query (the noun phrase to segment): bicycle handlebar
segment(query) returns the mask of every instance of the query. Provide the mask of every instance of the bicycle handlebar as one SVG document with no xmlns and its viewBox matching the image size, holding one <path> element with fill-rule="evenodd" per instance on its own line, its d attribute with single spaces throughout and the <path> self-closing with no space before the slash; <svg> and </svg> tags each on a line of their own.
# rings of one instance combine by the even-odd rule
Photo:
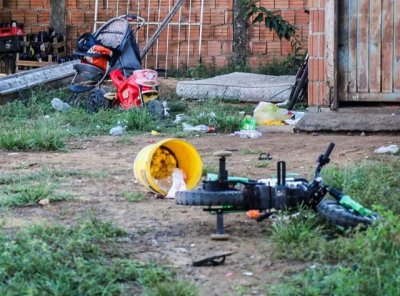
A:
<svg viewBox="0 0 400 296">
<path fill-rule="evenodd" d="M 327 152 L 325 152 L 323 157 L 326 159 L 328 159 L 335 145 L 334 143 L 330 143 L 326 151 Z"/>
</svg>

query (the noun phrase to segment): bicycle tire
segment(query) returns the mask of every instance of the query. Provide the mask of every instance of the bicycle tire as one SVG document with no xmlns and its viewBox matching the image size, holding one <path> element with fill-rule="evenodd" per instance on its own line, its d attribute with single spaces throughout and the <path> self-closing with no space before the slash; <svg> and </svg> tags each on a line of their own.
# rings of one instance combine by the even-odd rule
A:
<svg viewBox="0 0 400 296">
<path fill-rule="evenodd" d="M 104 109 L 111 108 L 112 104 L 112 102 L 106 98 L 104 97 L 105 91 L 105 90 L 100 88 L 93 89 L 89 94 L 89 97 L 87 103 L 87 112 L 90 113 L 94 113 L 98 111 L 103 108 Z"/>
<path fill-rule="evenodd" d="M 302 71 L 300 79 L 297 82 L 296 80 L 296 85 L 294 89 L 294 91 L 291 97 L 290 97 L 286 108 L 289 110 L 293 109 L 294 105 L 299 101 L 298 98 L 299 98 L 302 91 L 305 93 L 305 88 L 307 87 L 308 81 L 308 68 L 307 63 L 304 68 L 304 71 Z"/>
<path fill-rule="evenodd" d="M 184 205 L 207 206 L 218 206 L 227 205 L 238 206 L 243 205 L 244 199 L 243 192 L 231 190 L 227 191 L 206 191 L 202 189 L 197 190 L 189 191 L 180 191 L 176 192 L 175 198 L 177 204 Z"/>
<path fill-rule="evenodd" d="M 361 224 L 367 226 L 371 224 L 380 218 L 378 214 L 374 211 L 371 217 L 366 217 L 345 207 L 335 200 L 322 200 L 317 206 L 317 212 L 327 221 L 339 226 L 348 227 L 352 228 L 357 226 Z"/>
</svg>

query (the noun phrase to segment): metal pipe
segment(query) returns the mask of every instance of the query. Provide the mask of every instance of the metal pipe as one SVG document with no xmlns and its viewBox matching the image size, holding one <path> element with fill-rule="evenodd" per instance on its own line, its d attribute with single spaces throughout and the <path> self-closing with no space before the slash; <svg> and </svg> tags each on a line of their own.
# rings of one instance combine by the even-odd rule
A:
<svg viewBox="0 0 400 296">
<path fill-rule="evenodd" d="M 179 10 L 178 27 L 178 43 L 177 54 L 176 69 L 180 68 L 179 67 L 179 63 L 180 49 L 180 41 L 181 25 L 182 10 L 181 6 Z"/>
<path fill-rule="evenodd" d="M 204 5 L 204 0 L 201 0 L 200 18 L 199 38 L 199 50 L 198 61 L 200 64 L 202 60 L 201 56 L 202 46 L 202 39 L 203 27 L 203 23 Z"/>
<path fill-rule="evenodd" d="M 96 31 L 97 27 L 97 23 L 98 9 L 98 0 L 95 0 L 95 7 L 94 18 L 93 33 Z"/>
<path fill-rule="evenodd" d="M 188 21 L 189 23 L 188 27 L 187 42 L 187 55 L 186 68 L 189 69 L 190 53 L 190 41 L 191 25 L 190 26 L 191 21 L 192 5 L 192 0 L 190 0 L 189 3 L 189 17 Z"/>
<path fill-rule="evenodd" d="M 148 8 L 147 15 L 147 21 L 150 19 L 150 8 L 151 0 L 148 0 L 147 7 Z M 149 37 L 149 24 L 147 23 L 146 34 L 146 44 L 148 43 Z M 146 54 L 145 63 L 145 68 L 147 68 L 147 56 Z"/>
<path fill-rule="evenodd" d="M 170 23 L 168 23 L 167 28 L 166 48 L 165 66 L 165 77 L 167 77 L 168 66 L 169 50 L 169 39 L 170 27 Z M 171 0 L 169 0 L 168 12 L 172 11 L 171 10 Z"/>
<path fill-rule="evenodd" d="M 155 68 L 158 68 L 158 62 L 159 46 L 159 40 L 157 37 L 156 46 L 156 51 Z M 161 0 L 159 0 L 158 3 L 158 26 L 157 30 L 160 26 L 161 4 Z"/>
</svg>

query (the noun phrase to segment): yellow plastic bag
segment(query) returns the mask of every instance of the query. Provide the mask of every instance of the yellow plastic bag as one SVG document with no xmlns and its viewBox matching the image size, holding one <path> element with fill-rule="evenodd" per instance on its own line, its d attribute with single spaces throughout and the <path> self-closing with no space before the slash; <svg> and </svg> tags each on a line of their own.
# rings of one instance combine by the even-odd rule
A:
<svg viewBox="0 0 400 296">
<path fill-rule="evenodd" d="M 267 102 L 260 102 L 257 106 L 254 111 L 253 116 L 256 120 L 257 125 L 279 125 L 280 123 L 284 124 L 283 121 L 287 119 L 290 119 L 292 115 L 287 109 L 280 108 L 275 105 L 275 104 Z"/>
</svg>

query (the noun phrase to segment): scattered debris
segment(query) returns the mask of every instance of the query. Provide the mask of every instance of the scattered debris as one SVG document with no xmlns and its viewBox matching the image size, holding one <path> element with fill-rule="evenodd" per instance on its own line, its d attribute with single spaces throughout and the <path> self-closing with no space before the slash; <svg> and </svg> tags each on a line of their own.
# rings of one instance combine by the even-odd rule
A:
<svg viewBox="0 0 400 296">
<path fill-rule="evenodd" d="M 39 202 L 38 200 L 38 204 L 42 206 L 46 206 L 50 204 L 50 200 L 47 198 L 43 199 L 42 198 Z"/>
<path fill-rule="evenodd" d="M 112 136 L 122 136 L 124 134 L 125 128 L 124 126 L 123 128 L 119 122 L 118 125 L 115 127 L 111 128 L 109 134 Z"/>
<path fill-rule="evenodd" d="M 178 191 L 186 191 L 187 189 L 186 185 L 185 180 L 184 172 L 180 169 L 174 168 L 172 174 L 172 184 L 166 196 L 166 198 L 175 198 L 175 193 Z"/>
<path fill-rule="evenodd" d="M 232 134 L 230 134 L 234 136 L 237 135 L 241 137 L 239 138 L 253 138 L 251 139 L 257 138 L 262 136 L 262 133 L 256 130 L 242 130 L 240 131 L 236 131 Z"/>
<path fill-rule="evenodd" d="M 234 253 L 230 252 L 227 252 L 229 253 L 226 253 L 209 257 L 204 258 L 200 260 L 194 261 L 193 262 L 193 266 L 198 266 L 196 267 L 205 266 L 216 266 L 224 264 L 226 257 L 231 255 Z"/>
<path fill-rule="evenodd" d="M 275 104 L 267 102 L 260 102 L 254 110 L 254 118 L 256 119 L 257 125 L 266 125 L 274 123 L 275 125 L 275 121 L 283 122 L 283 121 L 291 118 L 293 114 L 289 111 L 286 109 L 280 108 L 275 105 Z"/>
<path fill-rule="evenodd" d="M 71 108 L 71 106 L 67 103 L 62 101 L 61 99 L 57 98 L 53 98 L 51 102 L 52 107 L 56 110 L 65 113 L 63 112 L 68 112 Z"/>
<path fill-rule="evenodd" d="M 207 126 L 208 125 L 199 125 L 193 126 L 186 123 L 182 123 L 183 127 L 183 131 L 188 132 L 193 132 L 191 131 L 205 133 L 214 132 L 215 130 L 215 128 Z"/>
<path fill-rule="evenodd" d="M 177 124 L 181 122 L 185 119 L 185 115 L 183 114 L 177 114 L 174 121 L 172 122 L 176 124 Z"/>
<path fill-rule="evenodd" d="M 267 153 L 263 152 L 259 154 L 258 160 L 271 160 L 272 158 L 273 157 L 269 154 L 271 153 Z"/>
<path fill-rule="evenodd" d="M 253 276 L 253 273 L 248 271 L 246 271 L 242 273 L 244 276 Z"/>
<path fill-rule="evenodd" d="M 399 150 L 398 146 L 394 144 L 393 145 L 385 146 L 383 146 L 375 150 L 374 152 L 379 154 L 383 154 L 387 153 L 396 154 Z"/>
</svg>

